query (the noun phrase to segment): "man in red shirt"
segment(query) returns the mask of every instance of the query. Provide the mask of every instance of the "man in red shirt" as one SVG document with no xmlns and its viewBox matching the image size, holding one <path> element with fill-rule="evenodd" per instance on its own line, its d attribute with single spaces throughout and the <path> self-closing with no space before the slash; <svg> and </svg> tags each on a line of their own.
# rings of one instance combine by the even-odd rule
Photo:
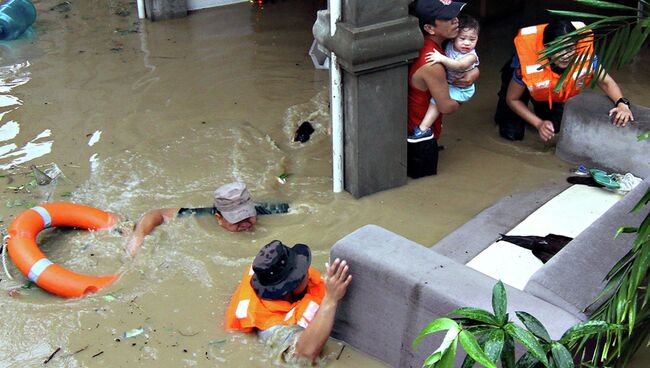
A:
<svg viewBox="0 0 650 368">
<path fill-rule="evenodd" d="M 426 54 L 435 50 L 444 54 L 443 43 L 447 40 L 455 38 L 458 33 L 458 15 L 465 3 L 447 0 L 416 0 L 413 10 L 419 21 L 424 37 L 424 44 L 420 51 L 419 57 L 409 66 L 408 111 L 408 134 L 411 134 L 414 128 L 419 126 L 427 111 L 430 99 L 433 97 L 441 114 L 432 126 L 435 149 L 435 157 L 416 157 L 420 156 L 429 156 L 433 154 L 431 150 L 413 149 L 409 148 L 409 176 L 416 177 L 435 174 L 435 164 L 432 172 L 421 174 L 428 170 L 419 170 L 413 166 L 418 166 L 424 164 L 430 164 L 432 160 L 437 164 L 437 145 L 434 140 L 439 139 L 442 131 L 442 116 L 456 111 L 459 106 L 458 102 L 450 98 L 444 66 L 440 64 L 432 65 L 425 60 Z M 455 85 L 465 87 L 474 83 L 480 74 L 477 67 L 457 79 Z M 414 174 L 414 170 L 423 172 Z"/>
<path fill-rule="evenodd" d="M 450 98 L 446 81 L 446 73 L 443 65 L 439 64 L 432 65 L 425 60 L 426 54 L 436 50 L 444 55 L 443 41 L 456 37 L 458 33 L 458 14 L 465 4 L 459 2 L 436 0 L 416 0 L 415 5 L 415 14 L 420 22 L 420 27 L 424 36 L 424 44 L 420 51 L 419 56 L 409 67 L 408 114 L 408 132 L 410 133 L 415 127 L 419 125 L 427 111 L 431 97 L 433 96 L 441 113 L 445 114 L 452 113 L 459 107 L 458 103 Z M 439 139 L 441 131 L 441 118 L 439 117 L 433 125 L 433 137 Z"/>
</svg>

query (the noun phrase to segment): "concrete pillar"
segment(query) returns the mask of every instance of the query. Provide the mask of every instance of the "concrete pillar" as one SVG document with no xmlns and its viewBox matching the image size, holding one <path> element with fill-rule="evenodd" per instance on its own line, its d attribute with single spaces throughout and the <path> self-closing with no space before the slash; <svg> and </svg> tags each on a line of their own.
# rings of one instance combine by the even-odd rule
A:
<svg viewBox="0 0 650 368">
<path fill-rule="evenodd" d="M 157 21 L 183 17 L 187 16 L 187 0 L 145 0 L 145 8 L 147 17 L 152 21 Z"/>
<path fill-rule="evenodd" d="M 409 60 L 416 58 L 423 41 L 417 19 L 408 15 L 408 0 L 342 0 L 342 22 L 338 23 L 335 35 L 330 37 L 329 10 L 319 11 L 313 30 L 314 37 L 324 48 L 335 53 L 343 70 L 344 128 L 345 135 L 344 142 L 345 189 L 357 198 L 380 191 L 404 185 L 407 179 L 406 170 L 407 77 Z"/>
</svg>

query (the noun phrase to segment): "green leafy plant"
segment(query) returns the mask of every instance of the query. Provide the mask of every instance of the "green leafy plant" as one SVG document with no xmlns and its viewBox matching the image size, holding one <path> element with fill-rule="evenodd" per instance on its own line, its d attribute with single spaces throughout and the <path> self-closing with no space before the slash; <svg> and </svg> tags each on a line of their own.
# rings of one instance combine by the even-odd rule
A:
<svg viewBox="0 0 650 368">
<path fill-rule="evenodd" d="M 616 236 L 625 233 L 637 233 L 631 249 L 611 270 L 606 277 L 607 284 L 603 290 L 597 298 L 595 303 L 602 303 L 591 315 L 591 319 L 600 319 L 613 323 L 626 325 L 626 329 L 597 334 L 595 352 L 591 358 L 591 364 L 598 366 L 604 366 L 617 368 L 626 367 L 632 357 L 645 342 L 650 338 L 650 312 L 648 287 L 650 286 L 650 211 L 638 227 L 621 226 L 618 230 Z M 640 213 L 650 202 L 650 187 L 631 211 Z M 650 131 L 639 136 L 639 140 L 648 139 Z M 582 347 L 587 341 L 583 339 L 578 347 Z"/>
<path fill-rule="evenodd" d="M 585 27 L 572 32 L 549 43 L 547 47 L 540 52 L 540 59 L 547 64 L 554 61 L 560 57 L 560 53 L 573 47 L 579 41 L 593 36 L 594 50 L 592 56 L 578 49 L 572 61 L 572 65 L 579 65 L 579 69 L 586 68 L 587 73 L 593 71 L 595 76 L 589 85 L 593 87 L 605 74 L 606 70 L 618 69 L 632 61 L 650 34 L 650 12 L 645 8 L 650 8 L 650 0 L 639 0 L 638 4 L 646 6 L 634 7 L 609 1 L 593 0 L 573 0 L 577 3 L 590 6 L 600 10 L 617 13 L 614 15 L 605 15 L 596 13 L 559 10 L 548 10 L 553 14 L 565 16 L 571 19 L 592 21 Z M 556 87 L 556 92 L 561 89 L 571 70 L 570 66 L 565 70 Z M 594 68 L 593 57 L 598 57 L 598 62 Z"/>
<path fill-rule="evenodd" d="M 650 336 L 650 314 L 648 289 L 650 282 L 650 215 L 649 213 L 638 227 L 623 226 L 618 230 L 616 237 L 622 233 L 637 233 L 632 248 L 614 267 L 607 276 L 605 288 L 594 303 L 601 304 L 591 315 L 592 319 L 604 320 L 610 323 L 626 325 L 626 329 L 597 334 L 596 339 L 595 350 L 589 361 L 591 365 L 619 368 L 626 367 L 631 358 Z M 611 13 L 607 15 L 590 12 L 580 12 L 557 10 L 550 10 L 551 13 L 571 18 L 593 21 L 581 29 L 570 33 L 552 42 L 540 54 L 542 58 L 550 62 L 557 58 L 559 54 L 587 37 L 594 37 L 594 55 L 578 52 L 562 77 L 556 89 L 562 88 L 563 82 L 572 66 L 586 67 L 589 73 L 593 68 L 593 58 L 598 57 L 591 86 L 593 87 L 608 69 L 618 69 L 631 62 L 638 53 L 650 34 L 650 0 L 638 0 L 638 8 L 609 1 L 591 0 L 573 0 L 577 3 L 590 6 L 596 9 Z M 643 211 L 650 201 L 650 188 L 631 211 L 636 212 Z M 639 142 L 650 138 L 650 132 L 645 132 L 638 137 Z M 577 347 L 572 347 L 578 350 L 586 344 L 586 339 L 582 339 Z"/>
<path fill-rule="evenodd" d="M 414 350 L 426 335 L 446 330 L 447 332 L 440 346 L 425 360 L 423 367 L 440 368 L 453 368 L 459 342 L 467 354 L 462 367 L 469 368 L 478 363 L 487 368 L 495 368 L 498 361 L 503 368 L 547 367 L 560 368 L 574 367 L 573 358 L 569 348 L 585 337 L 621 330 L 622 326 L 601 321 L 590 321 L 577 324 L 566 331 L 560 340 L 553 340 L 541 322 L 531 314 L 521 311 L 514 312 L 525 328 L 521 327 L 510 320 L 507 312 L 507 297 L 504 285 L 500 280 L 494 287 L 492 293 L 493 313 L 477 308 L 464 307 L 456 309 L 449 314 L 455 318 L 444 317 L 434 320 L 421 331 L 413 343 Z M 527 352 L 517 360 L 515 356 L 515 341 L 526 347 Z"/>
</svg>

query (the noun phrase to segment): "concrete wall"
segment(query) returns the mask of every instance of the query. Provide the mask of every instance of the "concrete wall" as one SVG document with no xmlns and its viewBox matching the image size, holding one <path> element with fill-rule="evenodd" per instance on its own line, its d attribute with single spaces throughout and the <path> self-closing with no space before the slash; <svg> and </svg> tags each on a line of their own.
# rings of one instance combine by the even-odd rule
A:
<svg viewBox="0 0 650 368">
<path fill-rule="evenodd" d="M 607 112 L 613 107 L 612 101 L 604 95 L 589 91 L 585 91 L 567 102 L 562 121 L 562 127 L 556 150 L 556 155 L 567 161 L 591 167 L 595 167 L 623 174 L 630 172 L 636 176 L 643 178 L 650 177 L 650 140 L 638 141 L 637 137 L 644 132 L 650 131 L 650 108 L 639 106 L 633 100 L 631 108 L 636 120 L 625 127 L 617 127 L 612 124 Z"/>
</svg>

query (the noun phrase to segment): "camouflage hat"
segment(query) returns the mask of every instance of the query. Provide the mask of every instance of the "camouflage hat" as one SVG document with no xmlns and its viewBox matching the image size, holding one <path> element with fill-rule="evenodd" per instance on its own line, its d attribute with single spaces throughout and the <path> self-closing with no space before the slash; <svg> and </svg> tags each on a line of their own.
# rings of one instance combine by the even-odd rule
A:
<svg viewBox="0 0 650 368">
<path fill-rule="evenodd" d="M 256 216 L 255 206 L 245 184 L 241 182 L 235 182 L 226 184 L 216 189 L 214 193 L 214 207 L 220 212 L 224 219 L 230 223 L 236 223 L 251 217 Z"/>
</svg>

